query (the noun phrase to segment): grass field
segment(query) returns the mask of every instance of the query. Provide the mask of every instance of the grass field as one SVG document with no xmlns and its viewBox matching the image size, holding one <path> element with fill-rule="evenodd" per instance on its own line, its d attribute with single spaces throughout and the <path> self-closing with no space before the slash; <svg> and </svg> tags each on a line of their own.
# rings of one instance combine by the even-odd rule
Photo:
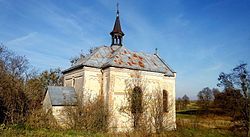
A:
<svg viewBox="0 0 250 137">
<path fill-rule="evenodd" d="M 141 137 L 145 137 L 145 133 L 131 133 L 133 132 L 127 133 L 90 133 L 78 131 L 70 130 L 62 130 L 42 129 L 32 129 L 8 128 L 10 129 L 3 130 L 0 132 L 0 136 L 7 137 L 15 136 L 22 137 L 30 136 L 42 137 L 46 136 L 51 137 L 70 137 L 75 136 L 90 137 L 94 136 L 95 137 L 109 137 L 113 136 L 126 137 L 132 137 L 136 136 Z M 231 131 L 226 130 L 199 128 L 179 128 L 179 129 L 175 131 L 171 131 L 160 134 L 151 134 L 150 136 L 157 137 L 155 136 L 170 137 L 234 137 L 234 136 Z"/>
<path fill-rule="evenodd" d="M 231 118 L 227 116 L 215 113 L 215 109 L 205 113 L 197 108 L 195 103 L 190 103 L 186 110 L 178 111 L 176 116 L 177 130 L 173 131 L 164 132 L 160 134 L 146 134 L 142 132 L 138 133 L 131 132 L 125 133 L 90 133 L 81 131 L 73 130 L 46 129 L 45 128 L 35 129 L 24 126 L 15 125 L 10 127 L 0 126 L 0 136 L 7 137 L 17 136 L 20 137 L 32 136 L 41 137 L 69 137 L 73 136 L 90 137 L 94 136 L 95 137 L 111 137 L 115 136 L 120 137 L 137 137 L 135 136 L 142 137 L 151 136 L 156 137 L 160 136 L 161 137 L 233 137 L 240 136 L 238 133 L 229 131 L 230 127 L 232 127 Z"/>
<path fill-rule="evenodd" d="M 177 124 L 179 124 L 179 126 L 186 127 L 204 128 L 213 129 L 220 129 L 229 130 L 233 125 L 231 117 L 225 115 L 222 111 L 214 109 L 206 110 L 199 110 L 201 109 L 197 106 L 196 102 L 191 102 L 187 107 L 185 110 L 177 111 L 176 117 L 177 119 Z"/>
</svg>

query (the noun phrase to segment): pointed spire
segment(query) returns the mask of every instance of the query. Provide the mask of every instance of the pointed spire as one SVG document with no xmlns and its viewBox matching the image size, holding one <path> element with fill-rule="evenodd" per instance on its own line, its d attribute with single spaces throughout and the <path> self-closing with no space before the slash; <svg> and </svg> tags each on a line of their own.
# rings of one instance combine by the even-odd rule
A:
<svg viewBox="0 0 250 137">
<path fill-rule="evenodd" d="M 114 26 L 112 32 L 110 34 L 112 37 L 112 42 L 111 46 L 113 45 L 117 45 L 122 46 L 122 38 L 124 35 L 124 33 L 122 32 L 119 16 L 119 3 L 117 3 L 117 7 L 116 18 Z"/>
</svg>

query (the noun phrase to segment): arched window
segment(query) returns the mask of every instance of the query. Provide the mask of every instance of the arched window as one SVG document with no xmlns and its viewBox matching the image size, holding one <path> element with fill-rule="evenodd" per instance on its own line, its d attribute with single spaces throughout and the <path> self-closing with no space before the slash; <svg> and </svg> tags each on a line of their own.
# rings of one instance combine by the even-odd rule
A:
<svg viewBox="0 0 250 137">
<path fill-rule="evenodd" d="M 142 91 L 140 87 L 136 86 L 133 90 L 132 92 L 131 101 L 131 112 L 134 113 L 142 113 Z"/>
<path fill-rule="evenodd" d="M 168 92 L 165 90 L 163 90 L 163 112 L 168 112 Z"/>
</svg>

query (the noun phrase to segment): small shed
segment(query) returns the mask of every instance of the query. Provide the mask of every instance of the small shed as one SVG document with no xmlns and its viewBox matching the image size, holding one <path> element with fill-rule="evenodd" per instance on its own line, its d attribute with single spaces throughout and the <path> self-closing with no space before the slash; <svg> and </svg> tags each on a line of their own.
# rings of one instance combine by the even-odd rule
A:
<svg viewBox="0 0 250 137">
<path fill-rule="evenodd" d="M 77 98 L 75 90 L 73 87 L 54 86 L 53 86 L 48 86 L 48 88 L 46 92 L 45 98 L 43 102 L 43 107 L 46 112 L 51 111 L 52 114 L 59 124 L 60 123 L 64 123 L 65 119 L 65 115 L 63 113 L 65 107 L 69 107 L 76 106 L 77 102 Z"/>
</svg>

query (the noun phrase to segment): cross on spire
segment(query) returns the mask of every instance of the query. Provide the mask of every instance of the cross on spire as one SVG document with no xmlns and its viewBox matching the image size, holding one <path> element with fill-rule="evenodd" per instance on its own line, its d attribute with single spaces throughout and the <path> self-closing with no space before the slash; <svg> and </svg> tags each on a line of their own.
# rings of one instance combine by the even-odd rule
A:
<svg viewBox="0 0 250 137">
<path fill-rule="evenodd" d="M 117 16 L 119 16 L 119 4 L 118 1 L 116 7 L 117 5 Z"/>
</svg>

